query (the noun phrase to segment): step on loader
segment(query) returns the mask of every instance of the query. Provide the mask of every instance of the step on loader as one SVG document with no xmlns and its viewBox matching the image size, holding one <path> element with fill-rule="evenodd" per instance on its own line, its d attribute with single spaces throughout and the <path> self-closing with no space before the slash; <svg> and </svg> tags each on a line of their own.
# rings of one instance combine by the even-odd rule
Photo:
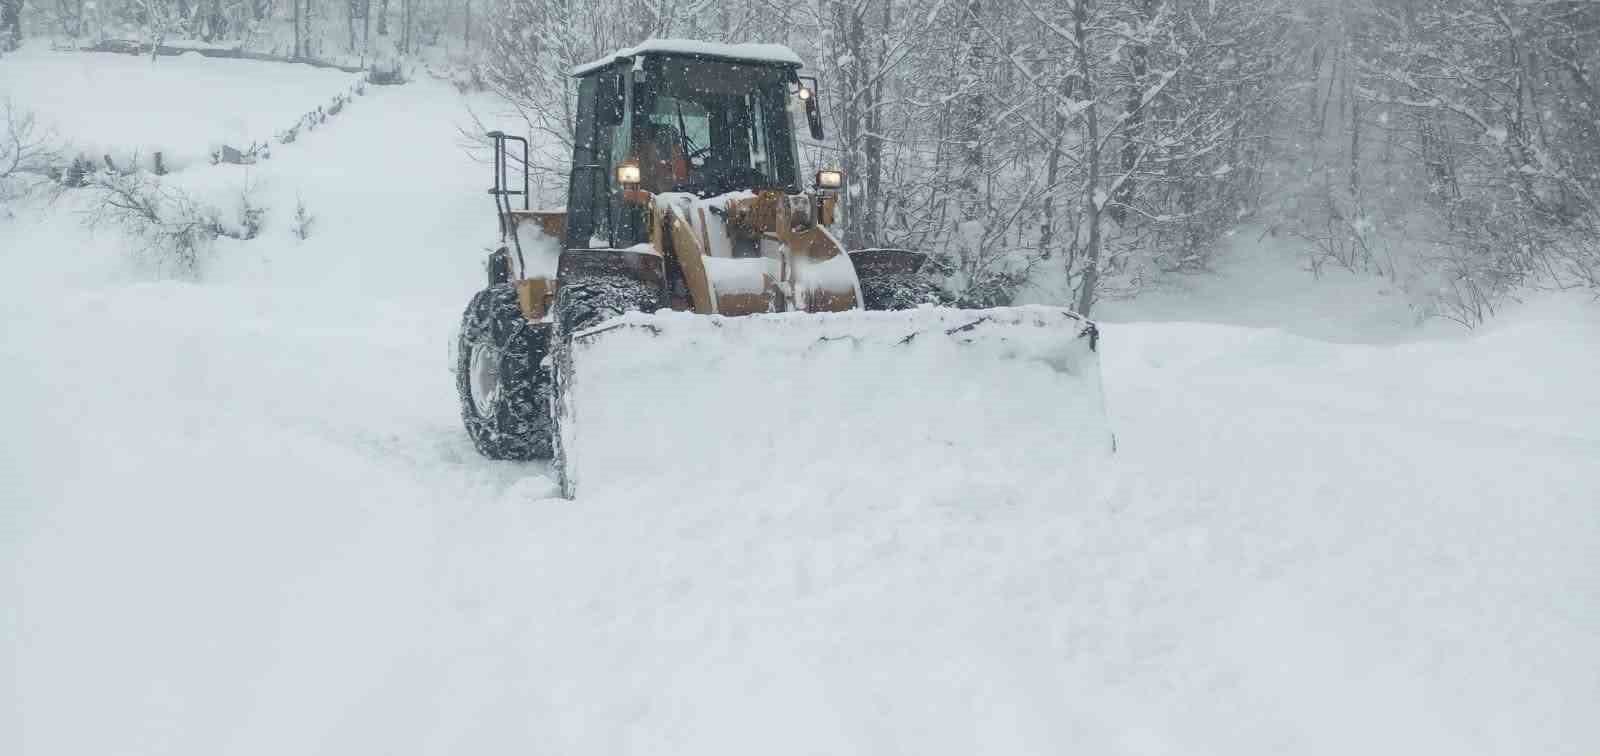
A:
<svg viewBox="0 0 1600 756">
<path fill-rule="evenodd" d="M 911 422 L 944 449 L 977 442 L 1002 466 L 1006 438 L 1022 439 L 1036 454 L 1097 453 L 1111 447 L 1100 396 L 1096 325 L 1065 309 L 1049 307 L 956 310 L 924 267 L 924 254 L 902 249 L 846 250 L 830 231 L 845 176 L 837 170 L 817 170 L 803 187 L 794 123 L 802 120 L 814 141 L 824 138 L 816 80 L 800 75 L 801 60 L 785 47 L 655 40 L 574 69 L 579 91 L 566 210 L 531 210 L 526 138 L 491 131 L 500 244 L 487 258 L 487 285 L 467 306 L 452 357 L 464 424 L 476 448 L 490 459 L 552 459 L 565 497 L 620 470 L 647 476 L 651 467 L 717 458 L 696 450 L 737 445 L 740 460 L 786 454 L 771 474 L 803 469 L 792 457 L 815 456 L 806 444 L 846 450 L 879 438 L 884 464 L 917 448 L 916 439 L 895 440 L 895 429 Z M 1006 382 L 1047 381 L 1043 389 L 1069 395 L 1051 407 L 1014 407 L 1003 427 L 980 433 L 986 412 L 1007 401 L 1007 385 L 981 385 L 990 376 Z M 850 417 L 821 433 L 795 428 L 826 407 Z M 961 361 L 978 361 L 976 369 L 952 369 Z M 943 379 L 959 379 L 958 387 L 935 387 Z M 964 427 L 937 421 L 961 415 Z"/>
</svg>

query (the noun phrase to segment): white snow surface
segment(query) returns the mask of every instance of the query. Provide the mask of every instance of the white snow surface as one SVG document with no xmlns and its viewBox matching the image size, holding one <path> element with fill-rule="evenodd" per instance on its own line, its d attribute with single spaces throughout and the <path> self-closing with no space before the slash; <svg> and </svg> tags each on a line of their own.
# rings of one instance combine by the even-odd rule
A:
<svg viewBox="0 0 1600 756">
<path fill-rule="evenodd" d="M 160 152 L 169 171 L 208 163 L 211 151 L 225 145 L 245 151 L 254 143 L 269 143 L 276 150 L 275 134 L 294 125 L 302 115 L 329 104 L 335 95 L 347 94 L 360 76 L 336 70 L 264 61 L 207 58 L 196 53 L 152 60 L 145 56 L 54 51 L 35 43 L 0 59 L 0 102 L 9 99 L 35 114 L 41 129 L 50 130 L 69 154 L 84 154 L 96 161 L 109 154 L 122 166 Z"/>
<path fill-rule="evenodd" d="M 633 58 L 641 55 L 656 54 L 702 55 L 729 59 L 800 66 L 804 63 L 793 50 L 784 45 L 769 43 L 719 43 L 686 39 L 662 38 L 647 40 L 635 46 L 621 49 L 599 59 L 574 67 L 570 73 L 574 76 L 580 76 L 623 59 Z"/>
<path fill-rule="evenodd" d="M 1084 471 L 1023 458 L 1008 475 L 979 447 L 971 464 L 948 444 L 1003 431 L 1027 407 L 1049 421 L 1071 397 L 1054 373 L 1033 384 L 1016 363 L 986 370 L 928 359 L 889 406 L 923 396 L 932 414 L 880 436 L 944 463 L 908 472 L 878 444 L 883 471 L 864 463 L 847 433 L 831 446 L 814 426 L 847 428 L 871 409 L 842 374 L 828 403 L 743 411 L 749 422 L 801 429 L 773 443 L 806 452 L 777 480 L 742 475 L 740 464 L 768 459 L 707 423 L 680 427 L 682 471 L 609 469 L 574 501 L 558 500 L 546 466 L 481 460 L 461 432 L 445 346 L 476 287 L 495 220 L 482 196 L 484 168 L 454 148 L 461 108 L 448 86 L 425 80 L 360 97 L 347 112 L 249 172 L 270 212 L 261 238 L 219 247 L 199 283 L 163 279 L 132 263 L 119 236 L 80 230 L 81 194 L 0 216 L 0 669 L 0 753 L 327 754 L 381 753 L 1296 754 L 1592 754 L 1600 751 L 1600 463 L 1600 308 L 1584 296 L 1536 296 L 1470 336 L 1425 340 L 1386 328 L 1381 343 L 1315 329 L 1367 304 L 1351 295 L 1264 303 L 1273 291 L 1224 286 L 1170 292 L 1152 315 L 1121 302 L 1100 343 L 1108 417 L 1119 451 Z M 226 165 L 185 172 L 184 185 L 226 204 L 246 170 Z M 706 363 L 690 395 L 726 394 L 729 414 L 758 390 Z M 630 404 L 679 402 L 682 386 L 640 378 Z M 297 195 L 320 220 L 304 243 L 288 232 Z M 1299 310 L 1293 334 L 1265 315 Z M 594 431 L 628 439 L 624 417 Z M 875 348 L 868 367 L 904 370 Z"/>
</svg>

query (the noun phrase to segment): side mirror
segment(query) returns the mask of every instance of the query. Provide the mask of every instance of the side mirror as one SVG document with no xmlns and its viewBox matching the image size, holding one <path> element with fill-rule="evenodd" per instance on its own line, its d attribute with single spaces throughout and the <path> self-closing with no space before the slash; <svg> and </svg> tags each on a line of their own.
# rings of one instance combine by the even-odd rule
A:
<svg viewBox="0 0 1600 756">
<path fill-rule="evenodd" d="M 799 77 L 799 88 L 797 95 L 804 103 L 810 135 L 817 141 L 824 139 L 824 131 L 818 101 L 818 92 L 817 81 L 815 77 Z"/>
<path fill-rule="evenodd" d="M 614 126 L 620 124 L 623 120 L 623 98 L 620 90 L 618 78 L 615 73 L 600 74 L 596 84 L 596 121 L 601 126 Z"/>
</svg>

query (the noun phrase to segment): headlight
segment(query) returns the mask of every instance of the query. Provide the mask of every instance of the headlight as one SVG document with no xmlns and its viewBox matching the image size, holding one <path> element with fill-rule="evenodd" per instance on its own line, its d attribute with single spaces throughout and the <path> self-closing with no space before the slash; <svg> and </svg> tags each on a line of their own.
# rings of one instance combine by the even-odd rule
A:
<svg viewBox="0 0 1600 756">
<path fill-rule="evenodd" d="M 837 189 L 842 186 L 843 176 L 843 172 L 835 169 L 825 169 L 817 172 L 815 179 L 815 184 L 818 189 Z"/>
<path fill-rule="evenodd" d="M 618 183 L 624 186 L 635 186 L 639 184 L 641 180 L 641 172 L 637 161 L 629 160 L 618 164 L 615 170 Z"/>
</svg>

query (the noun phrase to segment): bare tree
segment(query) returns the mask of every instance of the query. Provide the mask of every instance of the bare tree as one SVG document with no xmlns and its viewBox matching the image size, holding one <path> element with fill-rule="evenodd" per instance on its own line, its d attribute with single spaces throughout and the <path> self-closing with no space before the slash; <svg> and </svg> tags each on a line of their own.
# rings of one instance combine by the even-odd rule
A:
<svg viewBox="0 0 1600 756">
<path fill-rule="evenodd" d="M 0 206 L 15 200 L 50 182 L 49 173 L 55 166 L 57 155 L 54 141 L 47 131 L 39 127 L 33 115 L 23 110 L 8 99 L 0 102 Z"/>
</svg>

